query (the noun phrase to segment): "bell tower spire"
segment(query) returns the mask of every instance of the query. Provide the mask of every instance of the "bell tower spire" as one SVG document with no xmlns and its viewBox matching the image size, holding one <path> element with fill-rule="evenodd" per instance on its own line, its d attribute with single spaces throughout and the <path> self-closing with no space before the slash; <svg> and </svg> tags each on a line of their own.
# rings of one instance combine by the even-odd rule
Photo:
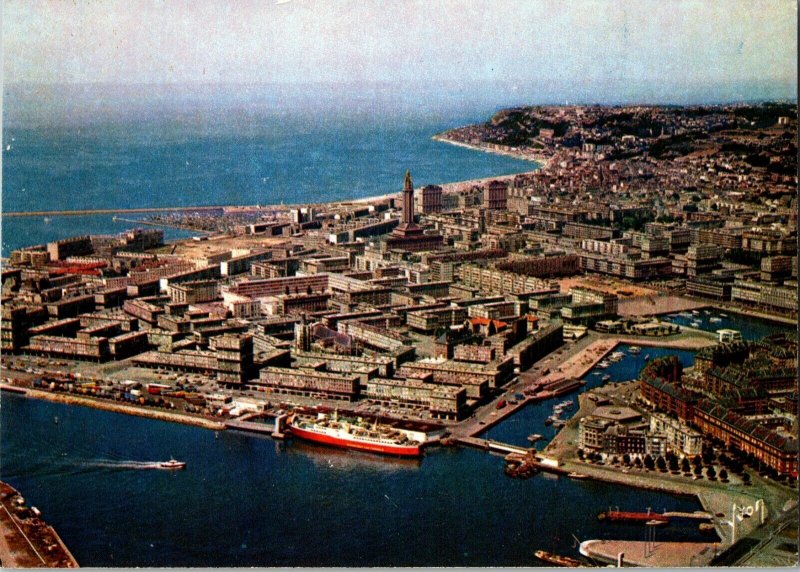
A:
<svg viewBox="0 0 800 572">
<path fill-rule="evenodd" d="M 405 175 L 403 194 L 403 213 L 402 222 L 405 224 L 414 224 L 414 193 L 413 184 L 409 170 L 408 169 Z"/>
</svg>

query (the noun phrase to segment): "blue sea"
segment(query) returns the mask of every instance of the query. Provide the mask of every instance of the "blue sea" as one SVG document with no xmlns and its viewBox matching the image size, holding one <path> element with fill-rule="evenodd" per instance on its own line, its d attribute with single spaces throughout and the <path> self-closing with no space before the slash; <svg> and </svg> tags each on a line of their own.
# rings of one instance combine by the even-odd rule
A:
<svg viewBox="0 0 800 572">
<path fill-rule="evenodd" d="M 429 451 L 421 461 L 396 460 L 290 441 L 284 442 L 228 431 L 216 435 L 212 431 L 85 408 L 33 400 L 3 393 L 0 422 L 3 456 L 0 477 L 22 492 L 28 503 L 40 509 L 48 523 L 53 525 L 82 566 L 508 566 L 541 565 L 533 554 L 538 548 L 578 556 L 575 539 L 612 538 L 644 540 L 644 529 L 634 525 L 611 525 L 598 522 L 595 514 L 608 508 L 691 511 L 701 509 L 697 500 L 593 482 L 539 475 L 530 480 L 512 480 L 503 474 L 504 459 L 481 451 L 443 448 Z M 658 540 L 703 540 L 693 523 L 673 523 L 658 531 Z M 188 462 L 186 470 L 176 472 L 152 470 L 147 463 L 173 457 Z"/>
<path fill-rule="evenodd" d="M 286 204 L 360 198 L 401 191 L 404 172 L 410 169 L 416 185 L 434 184 L 534 170 L 535 163 L 474 151 L 431 140 L 432 136 L 449 128 L 487 120 L 502 105 L 485 100 L 463 102 L 457 98 L 430 98 L 384 88 L 356 94 L 334 89 L 317 94 L 298 89 L 276 91 L 268 86 L 243 93 L 215 87 L 207 94 L 188 91 L 164 92 L 164 88 L 152 88 L 161 99 L 146 98 L 138 90 L 96 87 L 96 91 L 65 88 L 75 100 L 47 99 L 39 92 L 18 87 L 9 90 L 4 111 L 3 146 L 3 212 L 246 204 Z M 3 255 L 13 249 L 77 234 L 120 232 L 133 224 L 113 221 L 111 214 L 74 217 L 3 218 Z M 186 233 L 169 233 L 168 238 L 178 238 Z M 45 107 L 45 101 L 57 107 Z"/>
</svg>

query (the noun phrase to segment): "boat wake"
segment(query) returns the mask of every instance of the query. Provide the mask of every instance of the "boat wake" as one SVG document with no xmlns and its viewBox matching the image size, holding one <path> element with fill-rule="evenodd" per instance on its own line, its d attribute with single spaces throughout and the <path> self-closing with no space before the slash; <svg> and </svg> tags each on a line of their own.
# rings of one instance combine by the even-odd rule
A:
<svg viewBox="0 0 800 572">
<path fill-rule="evenodd" d="M 161 469 L 161 462 L 136 461 L 99 459 L 99 460 L 86 461 L 81 463 L 85 467 L 101 468 L 121 470 L 144 470 Z"/>
</svg>

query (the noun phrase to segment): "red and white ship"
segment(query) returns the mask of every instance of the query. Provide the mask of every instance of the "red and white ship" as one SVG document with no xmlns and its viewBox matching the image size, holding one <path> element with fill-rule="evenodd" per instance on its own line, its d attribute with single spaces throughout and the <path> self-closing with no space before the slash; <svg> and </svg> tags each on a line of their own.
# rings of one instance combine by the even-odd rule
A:
<svg viewBox="0 0 800 572">
<path fill-rule="evenodd" d="M 422 443 L 414 439 L 403 430 L 376 423 L 368 425 L 358 420 L 340 419 L 337 412 L 330 416 L 324 413 L 319 413 L 316 418 L 302 417 L 296 414 L 289 420 L 289 427 L 292 435 L 298 438 L 337 447 L 405 457 L 418 457 L 422 455 Z"/>
</svg>

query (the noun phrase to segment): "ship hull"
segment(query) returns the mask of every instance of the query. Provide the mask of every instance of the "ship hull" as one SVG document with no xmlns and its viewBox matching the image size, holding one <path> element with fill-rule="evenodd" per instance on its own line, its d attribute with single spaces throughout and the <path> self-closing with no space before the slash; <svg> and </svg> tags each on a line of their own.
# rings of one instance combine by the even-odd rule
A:
<svg viewBox="0 0 800 572">
<path fill-rule="evenodd" d="M 420 457 L 422 454 L 422 447 L 416 446 L 392 445 L 372 442 L 355 439 L 346 439 L 307 430 L 291 425 L 291 434 L 297 438 L 335 447 L 364 451 L 381 454 L 405 457 Z"/>
</svg>

